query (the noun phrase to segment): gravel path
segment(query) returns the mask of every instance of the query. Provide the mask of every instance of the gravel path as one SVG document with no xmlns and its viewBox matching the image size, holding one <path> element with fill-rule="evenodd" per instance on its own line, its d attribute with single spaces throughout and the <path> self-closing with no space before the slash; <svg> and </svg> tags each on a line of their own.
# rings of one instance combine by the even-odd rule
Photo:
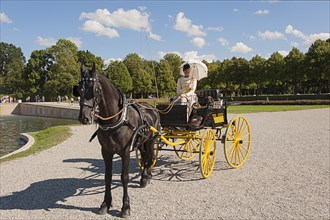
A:
<svg viewBox="0 0 330 220">
<path fill-rule="evenodd" d="M 222 143 L 218 143 L 217 161 L 210 179 L 202 179 L 198 168 L 198 155 L 191 162 L 180 161 L 173 152 L 160 151 L 159 159 L 153 171 L 153 178 L 150 185 L 143 189 L 139 188 L 139 170 L 136 166 L 135 153 L 131 154 L 129 193 L 131 201 L 131 219 L 329 219 L 330 197 L 330 165 L 329 159 L 330 109 L 323 109 L 270 113 L 254 113 L 245 115 L 250 123 L 252 131 L 252 144 L 250 153 L 245 165 L 238 169 L 231 169 L 225 162 Z M 122 202 L 122 189 L 120 179 L 121 163 L 117 156 L 114 163 L 113 207 L 109 214 L 102 216 L 95 214 L 103 199 L 104 186 L 103 177 L 104 169 L 97 138 L 91 143 L 87 142 L 94 130 L 95 126 L 72 126 L 73 135 L 70 139 L 48 150 L 34 155 L 0 164 L 0 219 L 109 219 L 118 218 Z M 230 114 L 229 119 L 234 117 Z"/>
</svg>

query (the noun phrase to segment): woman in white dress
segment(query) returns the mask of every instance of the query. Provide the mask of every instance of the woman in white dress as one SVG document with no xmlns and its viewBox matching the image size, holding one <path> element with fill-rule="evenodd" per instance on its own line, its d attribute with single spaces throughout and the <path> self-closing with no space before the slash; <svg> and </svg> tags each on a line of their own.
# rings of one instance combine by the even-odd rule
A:
<svg viewBox="0 0 330 220">
<path fill-rule="evenodd" d="M 192 77 L 190 73 L 190 66 L 187 62 L 183 67 L 184 76 L 178 79 L 177 84 L 177 94 L 179 98 L 176 103 L 176 104 L 187 105 L 187 120 L 192 110 L 192 106 L 195 102 L 199 101 L 195 92 L 197 85 L 197 80 L 193 78 Z"/>
</svg>

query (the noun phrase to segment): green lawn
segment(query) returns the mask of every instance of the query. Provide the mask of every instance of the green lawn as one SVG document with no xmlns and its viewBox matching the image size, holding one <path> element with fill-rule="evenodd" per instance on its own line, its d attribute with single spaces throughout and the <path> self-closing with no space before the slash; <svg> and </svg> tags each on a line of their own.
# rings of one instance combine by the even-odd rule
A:
<svg viewBox="0 0 330 220">
<path fill-rule="evenodd" d="M 6 158 L 0 159 L 0 162 L 8 161 L 14 159 L 23 157 L 40 152 L 41 151 L 48 149 L 62 142 L 67 139 L 71 136 L 71 131 L 69 127 L 67 126 L 57 126 L 53 127 L 50 127 L 44 130 L 38 132 L 34 132 L 28 133 L 34 138 L 35 142 L 28 150 L 15 154 Z"/>
<path fill-rule="evenodd" d="M 232 114 L 252 113 L 263 112 L 272 112 L 287 111 L 302 110 L 311 109 L 326 108 L 330 108 L 330 106 L 328 105 L 230 105 L 232 106 L 228 106 L 227 113 Z"/>
</svg>

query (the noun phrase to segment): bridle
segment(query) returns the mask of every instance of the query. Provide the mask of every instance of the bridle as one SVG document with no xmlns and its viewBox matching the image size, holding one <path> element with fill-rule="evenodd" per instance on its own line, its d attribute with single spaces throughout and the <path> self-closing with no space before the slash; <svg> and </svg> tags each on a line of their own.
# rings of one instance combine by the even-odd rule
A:
<svg viewBox="0 0 330 220">
<path fill-rule="evenodd" d="M 98 106 L 99 101 L 101 100 L 102 88 L 98 79 L 97 74 L 96 77 L 89 77 L 85 75 L 85 76 L 80 79 L 79 83 L 81 98 L 79 103 L 81 108 L 85 106 L 92 109 L 92 120 L 94 120 L 96 115 L 99 113 Z M 86 84 L 93 83 L 92 98 L 91 97 L 92 100 L 91 101 L 86 99 L 85 96 L 87 94 L 85 94 L 87 87 L 92 87 Z"/>
<path fill-rule="evenodd" d="M 97 74 L 96 77 L 91 77 L 85 76 L 81 78 L 79 82 L 80 86 L 80 94 L 84 94 L 84 96 L 85 96 L 86 84 L 91 83 L 93 83 L 93 86 L 89 85 L 89 87 L 93 87 L 93 94 L 92 101 L 90 101 L 86 102 L 86 98 L 84 97 L 84 99 L 80 101 L 80 106 L 81 108 L 85 106 L 92 109 L 91 116 L 93 122 L 96 118 L 102 121 L 107 121 L 111 119 L 120 115 L 119 119 L 115 122 L 111 124 L 100 124 L 100 121 L 98 122 L 99 126 L 102 130 L 111 130 L 116 129 L 126 123 L 127 123 L 127 108 L 129 105 L 124 94 L 119 90 L 118 91 L 120 95 L 120 105 L 122 105 L 122 109 L 120 111 L 113 115 L 105 118 L 100 116 L 99 113 L 99 109 L 98 105 L 102 97 L 102 87 L 100 83 Z"/>
</svg>

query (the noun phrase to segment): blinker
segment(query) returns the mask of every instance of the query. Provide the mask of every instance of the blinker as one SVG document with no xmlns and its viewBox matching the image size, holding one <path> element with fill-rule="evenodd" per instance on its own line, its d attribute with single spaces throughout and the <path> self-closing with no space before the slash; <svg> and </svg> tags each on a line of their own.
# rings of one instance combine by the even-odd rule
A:
<svg viewBox="0 0 330 220">
<path fill-rule="evenodd" d="M 72 92 L 75 97 L 79 97 L 80 95 L 80 94 L 78 90 L 78 86 L 76 85 L 74 86 L 73 87 Z"/>
</svg>

